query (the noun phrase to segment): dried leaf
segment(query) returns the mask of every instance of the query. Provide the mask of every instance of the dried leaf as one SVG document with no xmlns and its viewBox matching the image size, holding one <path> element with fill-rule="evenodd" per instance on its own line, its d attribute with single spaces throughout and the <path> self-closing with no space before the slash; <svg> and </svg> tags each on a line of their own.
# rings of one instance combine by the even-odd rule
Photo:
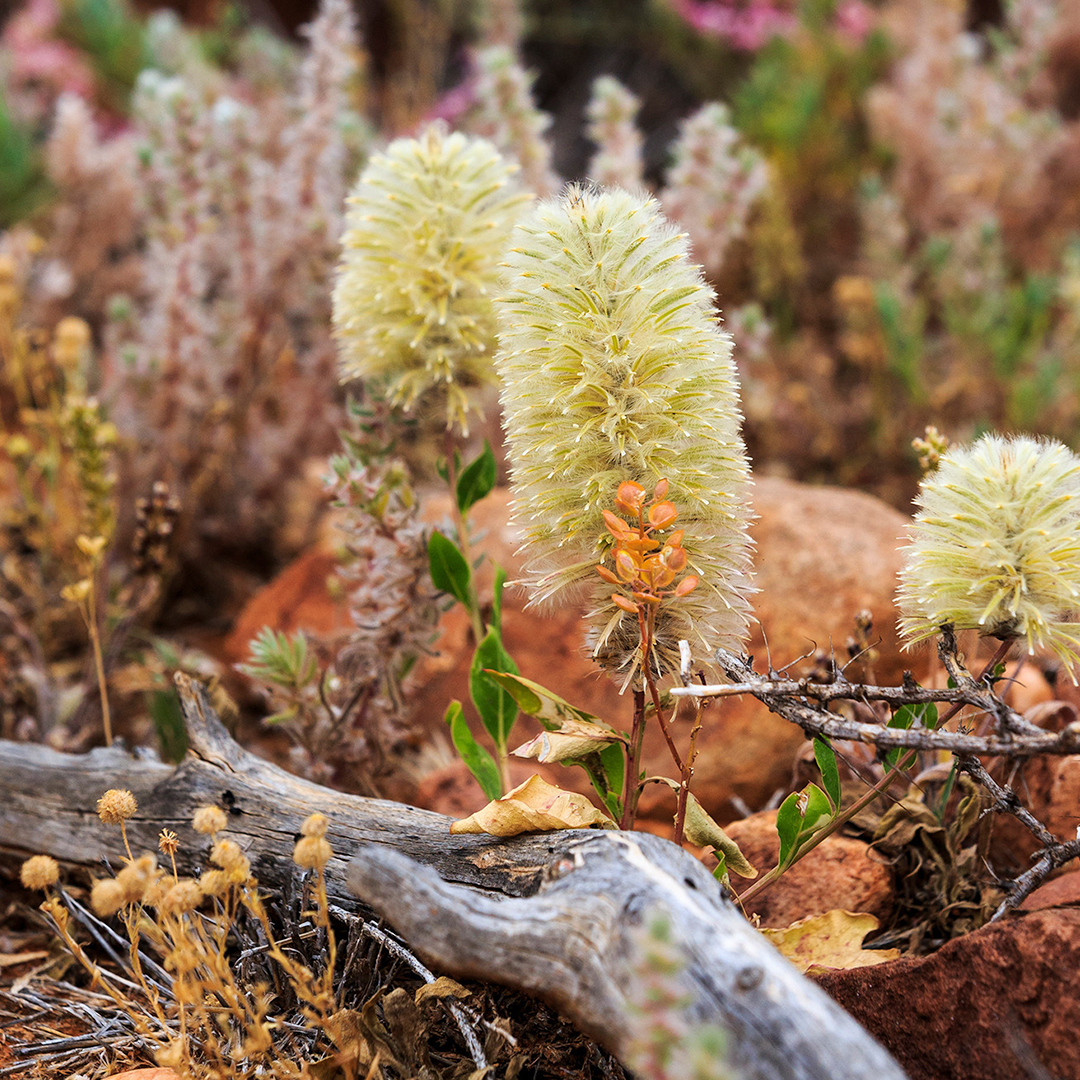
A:
<svg viewBox="0 0 1080 1080">
<path fill-rule="evenodd" d="M 561 722 L 558 730 L 542 732 L 533 739 L 512 751 L 513 755 L 523 758 L 534 758 L 541 763 L 549 763 L 581 758 L 590 753 L 596 752 L 615 742 L 623 741 L 622 736 L 607 727 L 588 721 L 569 719 Z"/>
<path fill-rule="evenodd" d="M 500 799 L 492 802 L 470 817 L 453 823 L 450 828 L 451 834 L 480 833 L 499 836 L 513 836 L 528 832 L 540 832 L 596 826 L 615 828 L 614 823 L 582 795 L 565 791 L 544 781 L 540 776 L 534 775 Z"/>
<path fill-rule="evenodd" d="M 463 999 L 471 996 L 471 991 L 456 981 L 446 976 L 441 976 L 433 982 L 420 987 L 414 995 L 414 1002 L 418 1005 L 429 998 L 438 999 L 452 998 Z"/>
<path fill-rule="evenodd" d="M 877 918 L 867 913 L 857 913 L 836 909 L 823 914 L 808 916 L 783 929 L 762 929 L 765 935 L 789 961 L 805 973 L 831 969 L 847 969 L 874 965 L 900 957 L 899 949 L 867 950 L 862 948 L 862 942 L 866 935 L 880 926 Z"/>
</svg>

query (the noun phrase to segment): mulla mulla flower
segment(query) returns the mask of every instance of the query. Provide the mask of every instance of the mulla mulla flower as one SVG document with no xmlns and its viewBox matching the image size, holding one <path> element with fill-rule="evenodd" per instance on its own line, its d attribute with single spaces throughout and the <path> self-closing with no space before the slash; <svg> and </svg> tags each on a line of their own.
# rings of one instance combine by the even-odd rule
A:
<svg viewBox="0 0 1080 1080">
<path fill-rule="evenodd" d="M 741 437 L 737 386 L 729 336 L 719 328 L 712 293 L 687 254 L 687 239 L 665 220 L 655 201 L 616 189 L 603 192 L 570 188 L 563 196 L 541 202 L 516 226 L 508 259 L 507 292 L 498 305 L 501 328 L 497 365 L 511 466 L 514 519 L 523 536 L 522 550 L 534 604 L 587 593 L 592 606 L 590 639 L 596 661 L 625 685 L 638 674 L 641 640 L 637 618 L 613 602 L 610 583 L 595 574 L 613 544 L 603 516 L 620 484 L 628 480 L 650 491 L 663 479 L 678 514 L 689 569 L 700 582 L 691 594 L 658 608 L 653 649 L 657 674 L 676 667 L 680 638 L 707 649 L 741 642 L 748 622 L 751 565 L 748 463 Z"/>
<path fill-rule="evenodd" d="M 1080 459 L 1059 442 L 986 434 L 969 448 L 951 449 L 942 454 L 937 469 L 922 482 L 898 594 L 902 633 L 914 642 L 930 637 L 947 624 L 956 629 L 973 629 L 1002 641 L 1025 640 L 1029 652 L 1046 648 L 1058 656 L 1072 675 L 1080 645 L 1080 627 L 1073 620 L 1080 607 Z"/>
<path fill-rule="evenodd" d="M 333 317 L 343 375 L 384 381 L 391 399 L 406 410 L 444 408 L 447 426 L 467 434 L 472 389 L 494 381 L 492 359 L 497 328 L 492 303 L 511 229 L 530 199 L 512 183 L 515 166 L 503 159 L 489 142 L 447 131 L 436 123 L 415 139 L 398 139 L 368 163 L 349 199 L 342 257 L 333 294 Z"/>
</svg>

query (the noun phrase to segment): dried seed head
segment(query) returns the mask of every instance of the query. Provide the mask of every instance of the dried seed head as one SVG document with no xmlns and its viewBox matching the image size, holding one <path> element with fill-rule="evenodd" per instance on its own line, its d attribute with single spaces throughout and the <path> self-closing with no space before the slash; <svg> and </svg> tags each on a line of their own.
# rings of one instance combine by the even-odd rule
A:
<svg viewBox="0 0 1080 1080">
<path fill-rule="evenodd" d="M 227 818 L 225 812 L 217 806 L 205 806 L 197 809 L 193 817 L 193 825 L 194 831 L 200 834 L 212 836 L 226 828 Z"/>
<path fill-rule="evenodd" d="M 166 829 L 159 834 L 158 847 L 162 853 L 171 857 L 175 855 L 179 846 L 178 836 L 170 830 Z"/>
<path fill-rule="evenodd" d="M 1073 620 L 1080 609 L 1080 459 L 1059 442 L 987 434 L 969 448 L 951 448 L 940 455 L 937 469 L 923 480 L 917 501 L 919 508 L 910 531 L 898 597 L 902 632 L 913 643 L 936 634 L 945 624 L 1005 640 L 1024 639 L 1030 653 L 1041 647 L 1054 652 L 1072 675 L 1080 648 L 1080 626 Z"/>
<path fill-rule="evenodd" d="M 295 863 L 303 869 L 323 869 L 333 854 L 331 846 L 322 836 L 304 836 L 296 844 L 293 857 Z"/>
<path fill-rule="evenodd" d="M 127 865 L 116 875 L 116 882 L 124 889 L 125 903 L 136 903 L 142 900 L 148 887 L 153 879 L 157 868 L 156 857 L 149 854 L 140 857 Z"/>
<path fill-rule="evenodd" d="M 701 582 L 692 596 L 660 613 L 656 627 L 657 660 L 663 670 L 678 669 L 678 640 L 685 639 L 707 655 L 719 644 L 739 647 L 750 615 L 749 468 L 741 437 L 737 382 L 728 335 L 718 328 L 712 293 L 688 257 L 686 238 L 665 221 L 654 201 L 615 190 L 601 193 L 572 188 L 560 198 L 542 201 L 514 230 L 506 294 L 499 302 L 501 329 L 498 357 L 516 523 L 521 531 L 531 602 L 566 601 L 587 590 L 594 658 L 617 679 L 632 677 L 641 652 L 637 617 L 619 608 L 594 570 L 612 545 L 603 514 L 617 491 L 633 502 L 665 479 L 682 528 L 689 567 Z"/>
<path fill-rule="evenodd" d="M 173 885 L 172 879 L 167 875 L 161 874 L 154 877 L 147 886 L 141 901 L 144 906 L 159 909 L 169 888 Z"/>
<path fill-rule="evenodd" d="M 231 881 L 242 881 L 247 879 L 250 874 L 250 864 L 239 845 L 230 840 L 220 840 L 214 846 L 210 855 L 210 861 L 226 872 Z"/>
<path fill-rule="evenodd" d="M 44 890 L 57 883 L 59 876 L 59 866 L 53 858 L 45 855 L 38 855 L 25 860 L 20 869 L 20 881 L 25 888 L 33 890 Z"/>
<path fill-rule="evenodd" d="M 103 794 L 96 804 L 97 813 L 101 821 L 106 824 L 118 824 L 131 818 L 137 811 L 137 803 L 135 797 L 130 791 L 123 789 L 110 789 Z"/>
<path fill-rule="evenodd" d="M 91 893 L 91 905 L 95 913 L 103 918 L 113 915 L 127 903 L 126 890 L 120 882 L 114 879 L 103 879 L 94 883 Z"/>
<path fill-rule="evenodd" d="M 302 824 L 300 830 L 302 836 L 309 837 L 325 837 L 328 825 L 328 819 L 322 814 L 317 812 L 308 816 Z"/>
<path fill-rule="evenodd" d="M 492 299 L 499 286 L 499 268 L 512 226 L 528 200 L 510 183 L 515 167 L 503 159 L 490 142 L 447 131 L 436 123 L 415 139 L 399 139 L 370 160 L 350 198 L 342 257 L 333 296 L 333 318 L 344 377 L 384 380 L 395 402 L 409 411 L 419 405 L 444 409 L 446 425 L 467 432 L 472 390 L 494 380 L 491 358 L 497 333 Z"/>
<path fill-rule="evenodd" d="M 220 869 L 212 869 L 204 872 L 198 880 L 199 886 L 205 896 L 215 898 L 223 896 L 231 884 L 228 875 Z"/>
<path fill-rule="evenodd" d="M 199 882 L 189 879 L 182 879 L 172 885 L 165 894 L 160 908 L 167 915 L 178 916 L 195 910 L 203 900 L 204 894 Z"/>
<path fill-rule="evenodd" d="M 159 1049 L 155 1052 L 155 1060 L 160 1067 L 178 1071 L 187 1060 L 188 1055 L 187 1036 L 180 1036 Z"/>
</svg>

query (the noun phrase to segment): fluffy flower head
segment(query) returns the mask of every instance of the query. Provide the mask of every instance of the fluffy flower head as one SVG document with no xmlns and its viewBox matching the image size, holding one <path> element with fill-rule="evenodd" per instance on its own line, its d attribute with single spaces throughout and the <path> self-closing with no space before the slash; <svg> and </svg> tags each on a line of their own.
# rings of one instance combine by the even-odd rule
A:
<svg viewBox="0 0 1080 1080">
<path fill-rule="evenodd" d="M 54 859 L 46 855 L 35 855 L 23 862 L 20 869 L 20 881 L 25 888 L 36 890 L 43 890 L 57 883 L 59 876 L 59 866 Z"/>
<path fill-rule="evenodd" d="M 432 125 L 416 139 L 398 139 L 368 164 L 349 200 L 343 252 L 333 296 L 333 316 L 343 376 L 384 380 L 395 402 L 407 409 L 443 405 L 448 426 L 467 430 L 470 390 L 493 380 L 491 358 L 497 329 L 491 301 L 499 282 L 499 266 L 512 228 L 528 200 L 510 181 L 515 167 L 503 159 L 490 143 Z"/>
<path fill-rule="evenodd" d="M 678 639 L 707 648 L 741 642 L 748 618 L 750 584 L 749 483 L 730 338 L 718 328 L 712 293 L 688 257 L 686 239 L 666 222 L 654 201 L 620 191 L 595 192 L 571 189 L 560 198 L 541 202 L 514 231 L 507 296 L 499 305 L 502 330 L 497 365 L 503 381 L 502 400 L 510 456 L 515 520 L 524 537 L 523 551 L 535 602 L 568 598 L 582 589 L 590 591 L 593 657 L 613 675 L 632 673 L 641 640 L 635 617 L 613 605 L 610 588 L 594 572 L 612 543 L 603 515 L 623 482 L 631 481 L 648 491 L 665 478 L 684 536 L 688 567 L 700 585 L 680 603 L 668 606 L 656 626 L 657 657 L 663 670 L 676 664 Z"/>
<path fill-rule="evenodd" d="M 942 455 L 937 469 L 922 482 L 898 594 L 902 633 L 914 642 L 929 637 L 945 624 L 1003 639 L 1024 639 L 1030 652 L 1041 647 L 1055 652 L 1071 673 L 1080 647 L 1080 626 L 1071 620 L 1080 608 L 1080 459 L 1059 442 L 987 434 L 969 448 L 951 449 Z"/>
<path fill-rule="evenodd" d="M 106 824 L 118 824 L 132 817 L 137 811 L 137 803 L 133 794 L 125 789 L 110 789 L 103 794 L 96 804 L 96 810 L 101 821 Z"/>
</svg>

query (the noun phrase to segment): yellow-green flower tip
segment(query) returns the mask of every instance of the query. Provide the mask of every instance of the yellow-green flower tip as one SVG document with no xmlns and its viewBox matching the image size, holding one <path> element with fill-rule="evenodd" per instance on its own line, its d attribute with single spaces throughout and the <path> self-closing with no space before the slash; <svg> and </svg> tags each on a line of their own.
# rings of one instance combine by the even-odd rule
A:
<svg viewBox="0 0 1080 1080">
<path fill-rule="evenodd" d="M 1059 442 L 988 434 L 968 448 L 950 449 L 942 455 L 937 469 L 923 480 L 909 538 L 898 597 L 901 633 L 913 644 L 937 633 L 944 624 L 959 630 L 974 629 L 986 636 L 1024 641 L 1030 653 L 1042 648 L 1056 654 L 1073 677 L 1080 646 L 1080 626 L 1073 621 L 1080 606 L 1080 458 Z"/>
<path fill-rule="evenodd" d="M 712 293 L 688 255 L 686 238 L 665 220 L 654 200 L 615 189 L 602 192 L 571 188 L 559 198 L 541 201 L 515 229 L 508 264 L 507 292 L 498 305 L 502 335 L 497 359 L 514 497 L 514 519 L 523 536 L 523 551 L 533 602 L 564 601 L 585 592 L 592 603 L 591 638 L 594 658 L 617 679 L 633 677 L 641 648 L 637 620 L 611 603 L 611 589 L 594 572 L 610 541 L 603 519 L 621 482 L 630 479 L 648 490 L 666 477 L 689 559 L 687 569 L 701 580 L 691 595 L 658 610 L 655 657 L 663 672 L 678 666 L 678 641 L 686 638 L 701 656 L 719 645 L 739 646 L 749 619 L 751 559 L 748 463 L 740 433 L 741 418 L 730 337 L 719 328 Z"/>
<path fill-rule="evenodd" d="M 467 432 L 469 413 L 475 409 L 471 392 L 492 380 L 496 325 L 492 301 L 498 290 L 500 266 L 512 227 L 530 200 L 512 182 L 515 166 L 503 159 L 489 142 L 448 131 L 436 123 L 415 139 L 398 139 L 368 163 L 348 201 L 342 256 L 333 295 L 333 319 L 343 378 L 365 378 L 384 384 L 393 401 L 408 411 L 443 409 L 447 427 Z"/>
</svg>

